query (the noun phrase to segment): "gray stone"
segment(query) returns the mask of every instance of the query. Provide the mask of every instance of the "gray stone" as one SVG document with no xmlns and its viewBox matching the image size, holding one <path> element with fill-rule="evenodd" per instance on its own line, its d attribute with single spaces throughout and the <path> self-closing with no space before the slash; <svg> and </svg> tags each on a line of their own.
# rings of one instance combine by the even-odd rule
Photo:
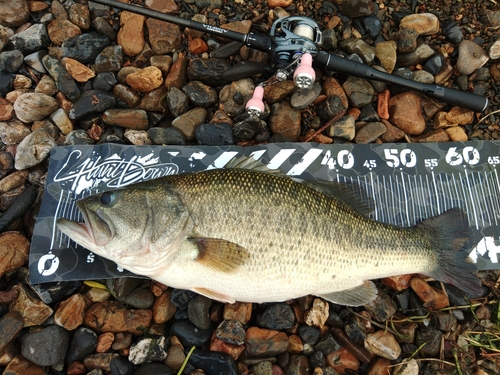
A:
<svg viewBox="0 0 500 375">
<path fill-rule="evenodd" d="M 9 44 L 12 44 L 14 50 L 18 50 L 25 55 L 40 50 L 49 46 L 50 44 L 50 40 L 48 35 L 46 25 L 39 23 L 37 23 L 25 30 L 12 36 Z"/>
<path fill-rule="evenodd" d="M 157 145 L 185 145 L 185 140 L 182 133 L 178 129 L 174 128 L 153 127 L 148 130 L 149 136 L 153 143 Z"/>
<path fill-rule="evenodd" d="M 43 50 L 41 50 L 25 56 L 24 60 L 26 63 L 28 65 L 37 71 L 41 73 L 47 73 L 47 71 L 43 65 L 42 60 L 45 55 L 47 55 L 47 51 Z"/>
<path fill-rule="evenodd" d="M 75 81 L 72 77 L 60 62 L 60 61 L 49 55 L 47 55 L 42 58 L 42 62 L 44 66 L 50 75 L 54 80 L 59 91 L 69 98 L 71 101 L 76 102 L 80 98 L 81 94 L 79 89 Z"/>
<path fill-rule="evenodd" d="M 424 63 L 428 59 L 432 56 L 435 52 L 431 47 L 426 44 L 421 44 L 413 51 L 409 53 L 401 54 L 398 55 L 397 63 L 401 66 L 412 66 Z"/>
<path fill-rule="evenodd" d="M 5 51 L 0 54 L 0 69 L 8 73 L 15 73 L 21 66 L 23 62 L 24 57 L 22 53 L 16 49 L 12 51 Z"/>
<path fill-rule="evenodd" d="M 354 139 L 355 143 L 362 144 L 371 143 L 375 141 L 379 137 L 387 131 L 386 126 L 381 122 L 371 122 L 359 129 Z"/>
<path fill-rule="evenodd" d="M 57 325 L 51 325 L 37 332 L 26 333 L 21 340 L 21 352 L 24 357 L 34 363 L 40 366 L 53 366 L 63 363 L 70 340 L 70 335 L 68 331 Z"/>
<path fill-rule="evenodd" d="M 326 134 L 331 137 L 336 137 L 348 140 L 353 140 L 355 135 L 355 121 L 353 116 L 344 116 L 329 127 Z"/>
<path fill-rule="evenodd" d="M 189 101 L 187 95 L 180 89 L 176 87 L 172 86 L 169 90 L 167 94 L 166 100 L 168 108 L 171 114 L 175 117 L 179 116 L 187 111 L 189 107 Z"/>
<path fill-rule="evenodd" d="M 189 320 L 197 327 L 202 330 L 208 329 L 211 325 L 211 321 L 209 315 L 209 310 L 213 301 L 204 296 L 198 295 L 189 301 L 187 311 Z"/>
<path fill-rule="evenodd" d="M 218 96 L 216 91 L 211 86 L 206 85 L 199 81 L 190 81 L 181 89 L 187 96 L 190 101 L 194 106 L 199 107 L 208 108 L 212 106 L 217 102 Z"/>
<path fill-rule="evenodd" d="M 315 82 L 311 88 L 303 89 L 299 89 L 293 93 L 290 102 L 291 106 L 297 109 L 304 109 L 308 107 L 320 94 L 322 89 L 319 83 Z"/>
<path fill-rule="evenodd" d="M 79 35 L 65 40 L 62 46 L 63 57 L 70 57 L 84 64 L 92 63 L 103 49 L 110 44 L 110 40 L 105 36 L 94 32 Z"/>
<path fill-rule="evenodd" d="M 363 106 L 372 102 L 372 98 L 375 92 L 373 88 L 368 81 L 353 76 L 349 76 L 342 86 L 348 97 L 350 103 L 355 107 L 359 108 Z"/>
<path fill-rule="evenodd" d="M 106 47 L 96 58 L 93 67 L 94 73 L 109 72 L 117 72 L 121 69 L 123 61 L 123 48 L 119 45 L 115 45 Z"/>
<path fill-rule="evenodd" d="M 371 64 L 375 57 L 375 47 L 371 46 L 365 42 L 361 39 L 349 38 L 342 43 L 344 49 L 351 54 L 356 54 L 361 57 L 363 61 L 367 64 Z"/>
</svg>

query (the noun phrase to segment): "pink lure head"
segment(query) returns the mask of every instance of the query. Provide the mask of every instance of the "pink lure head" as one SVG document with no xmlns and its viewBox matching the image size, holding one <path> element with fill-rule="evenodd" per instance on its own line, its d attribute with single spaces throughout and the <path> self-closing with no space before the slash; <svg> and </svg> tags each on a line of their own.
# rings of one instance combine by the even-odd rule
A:
<svg viewBox="0 0 500 375">
<path fill-rule="evenodd" d="M 263 87 L 259 85 L 254 90 L 253 97 L 247 102 L 246 106 L 246 110 L 249 112 L 253 112 L 258 115 L 259 114 L 264 112 L 265 108 L 264 102 L 263 101 L 264 89 Z"/>
<path fill-rule="evenodd" d="M 313 59 L 311 54 L 307 53 L 304 53 L 301 58 L 300 65 L 295 71 L 294 76 L 294 80 L 296 84 L 299 88 L 309 88 L 314 82 L 316 77 L 314 69 L 312 67 L 312 63 Z"/>
</svg>

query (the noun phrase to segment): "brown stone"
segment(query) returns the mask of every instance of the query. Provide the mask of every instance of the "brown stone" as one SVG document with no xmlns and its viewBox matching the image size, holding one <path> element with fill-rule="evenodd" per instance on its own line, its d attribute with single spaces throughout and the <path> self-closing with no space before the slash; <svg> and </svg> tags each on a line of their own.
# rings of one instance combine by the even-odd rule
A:
<svg viewBox="0 0 500 375">
<path fill-rule="evenodd" d="M 80 294 L 74 294 L 66 300 L 61 303 L 55 313 L 54 318 L 54 323 L 57 324 L 70 331 L 74 330 L 80 326 L 83 322 L 86 304 L 84 297 Z"/>
<path fill-rule="evenodd" d="M 110 363 L 112 359 L 120 355 L 117 353 L 99 353 L 95 354 L 92 354 L 84 358 L 84 365 L 88 370 L 99 369 L 107 373 L 111 373 Z"/>
<path fill-rule="evenodd" d="M 90 79 L 95 77 L 95 73 L 89 68 L 76 60 L 66 57 L 61 60 L 62 64 L 71 76 L 75 80 L 82 83 L 86 82 Z"/>
<path fill-rule="evenodd" d="M 29 21 L 30 11 L 28 3 L 26 0 L 21 0 L 17 1 L 4 1 L 0 2 L 0 25 L 13 28 L 18 27 Z"/>
<path fill-rule="evenodd" d="M 222 352 L 229 355 L 236 361 L 241 354 L 245 349 L 245 345 L 237 345 L 228 343 L 222 340 L 218 339 L 214 333 L 211 337 L 210 346 L 210 351 Z"/>
<path fill-rule="evenodd" d="M 7 348 L 8 344 L 14 341 L 24 326 L 24 321 L 22 317 L 19 313 L 15 312 L 9 312 L 0 318 L 0 352 L 4 351 Z"/>
<path fill-rule="evenodd" d="M 466 133 L 462 127 L 460 126 L 454 126 L 456 127 L 446 128 L 445 130 L 451 141 L 458 142 L 467 141 L 468 137 Z"/>
<path fill-rule="evenodd" d="M 267 2 L 270 8 L 274 8 L 278 7 L 285 8 L 291 5 L 293 1 L 294 0 L 267 0 Z"/>
<path fill-rule="evenodd" d="M 388 360 L 384 358 L 379 357 L 373 360 L 367 373 L 367 375 L 390 375 L 392 372 L 392 363 Z"/>
<path fill-rule="evenodd" d="M 7 145 L 15 145 L 20 143 L 25 137 L 31 133 L 30 129 L 28 127 L 18 120 L 13 120 L 9 122 L 0 122 L 0 137 L 3 143 Z M 5 192 L 4 188 L 0 188 L 0 193 Z M 4 184 L 0 182 L 0 187 Z"/>
<path fill-rule="evenodd" d="M 47 30 L 49 37 L 53 44 L 58 45 L 56 46 L 61 46 L 63 42 L 67 39 L 74 37 L 81 34 L 80 28 L 68 20 L 59 19 L 55 19 L 47 25 Z"/>
<path fill-rule="evenodd" d="M 120 303 L 112 301 L 108 301 L 100 303 L 94 303 L 86 312 L 84 320 L 85 324 L 90 328 L 100 333 L 109 332 L 117 333 L 118 332 L 128 332 L 137 335 L 143 335 L 148 329 L 152 321 L 152 314 L 151 310 L 141 309 L 134 310 L 124 308 Z"/>
<path fill-rule="evenodd" d="M 104 353 L 108 351 L 111 347 L 114 339 L 114 334 L 111 332 L 107 332 L 102 334 L 98 336 L 98 342 L 97 346 L 95 350 L 98 353 Z"/>
<path fill-rule="evenodd" d="M 67 20 L 68 18 L 68 14 L 64 7 L 61 3 L 57 1 L 53 1 L 51 5 L 51 12 L 54 16 L 56 19 L 60 19 Z"/>
<path fill-rule="evenodd" d="M 29 327 L 43 324 L 53 312 L 52 309 L 40 300 L 30 296 L 24 286 L 18 284 L 11 288 L 19 292 L 18 298 L 10 304 L 9 308 L 11 312 L 17 312 L 24 318 L 24 327 Z"/>
<path fill-rule="evenodd" d="M 266 86 L 264 88 L 264 94 L 263 98 L 267 103 L 272 104 L 283 100 L 287 96 L 293 93 L 297 88 L 296 84 L 291 80 L 285 80 L 275 84 Z"/>
<path fill-rule="evenodd" d="M 381 280 L 383 284 L 396 291 L 401 291 L 406 289 L 409 288 L 410 284 L 409 283 L 412 277 L 412 275 L 401 275 L 397 276 L 387 277 Z"/>
<path fill-rule="evenodd" d="M 111 295 L 109 291 L 101 289 L 95 288 L 90 288 L 85 295 L 87 299 L 91 302 L 103 302 L 107 300 L 108 300 Z"/>
<path fill-rule="evenodd" d="M 0 97 L 0 121 L 7 121 L 11 120 L 14 112 L 14 109 L 12 104 L 4 98 Z"/>
<path fill-rule="evenodd" d="M 174 14 L 178 13 L 178 7 L 175 1 L 173 0 L 146 0 L 145 3 L 146 7 L 164 13 L 170 14 Z"/>
<path fill-rule="evenodd" d="M 252 356 L 274 356 L 286 352 L 288 348 L 288 338 L 285 333 L 273 330 L 263 329 L 256 327 L 251 327 L 246 332 L 246 337 L 245 344 L 248 354 Z"/>
<path fill-rule="evenodd" d="M 228 320 L 236 320 L 243 324 L 247 324 L 251 317 L 252 309 L 252 303 L 240 302 L 236 302 L 232 304 L 224 304 L 223 319 Z"/>
<path fill-rule="evenodd" d="M 165 80 L 165 84 L 166 88 L 175 87 L 179 89 L 182 89 L 186 82 L 187 59 L 185 57 L 183 53 L 179 53 L 177 60 L 173 63 L 167 76 Z"/>
<path fill-rule="evenodd" d="M 445 293 L 442 291 L 432 287 L 424 280 L 419 277 L 413 277 L 410 281 L 410 285 L 413 290 L 424 303 L 424 306 L 430 310 L 438 310 L 445 307 L 449 306 L 449 300 Z"/>
<path fill-rule="evenodd" d="M 162 85 L 163 79 L 161 70 L 154 66 L 150 66 L 130 74 L 126 78 L 126 82 L 135 90 L 141 92 L 149 92 L 157 88 Z"/>
<path fill-rule="evenodd" d="M 401 21 L 399 27 L 412 29 L 416 31 L 421 35 L 431 35 L 436 34 L 439 30 L 439 19 L 434 14 L 430 13 L 420 13 L 416 14 L 412 14 L 404 17 Z"/>
<path fill-rule="evenodd" d="M 83 362 L 72 362 L 68 367 L 67 371 L 67 375 L 81 375 L 86 373 L 88 371 L 87 370 Z"/>
<path fill-rule="evenodd" d="M 302 341 L 299 336 L 291 334 L 288 338 L 288 351 L 292 354 L 299 354 L 303 351 L 304 347 Z"/>
<path fill-rule="evenodd" d="M 176 118 L 172 122 L 172 126 L 178 129 L 182 133 L 186 140 L 194 140 L 195 136 L 195 129 L 206 121 L 207 112 L 205 108 L 198 107 L 184 113 Z"/>
<path fill-rule="evenodd" d="M 228 116 L 225 112 L 221 110 L 217 110 L 210 121 L 210 123 L 227 123 L 231 125 L 232 127 L 233 123 L 234 123 L 232 118 Z"/>
<path fill-rule="evenodd" d="M 43 368 L 39 366 L 24 358 L 23 356 L 19 354 L 15 357 L 11 361 L 4 370 L 3 375 L 47 375 Z"/>
<path fill-rule="evenodd" d="M 167 353 L 167 357 L 165 360 L 165 364 L 169 367 L 174 371 L 178 371 L 181 367 L 185 359 L 185 356 L 184 351 L 181 347 L 174 345 L 173 345 L 168 348 Z"/>
<path fill-rule="evenodd" d="M 387 89 L 378 94 L 377 107 L 377 113 L 381 119 L 388 120 L 389 118 L 389 111 L 388 109 L 389 105 L 390 93 Z"/>
<path fill-rule="evenodd" d="M 148 121 L 147 112 L 143 110 L 139 109 L 110 109 L 105 111 L 102 117 L 103 122 L 111 126 L 118 126 L 131 129 L 138 130 L 148 130 Z"/>
<path fill-rule="evenodd" d="M 114 340 L 111 347 L 114 350 L 118 351 L 128 347 L 132 344 L 132 334 L 124 332 L 119 332 L 115 334 L 114 335 Z"/>
<path fill-rule="evenodd" d="M 177 309 L 177 308 L 171 301 L 172 288 L 167 290 L 160 295 L 161 296 L 156 297 L 152 307 L 153 319 L 155 323 L 164 323 L 171 319 L 174 315 Z"/>
<path fill-rule="evenodd" d="M 69 14 L 69 20 L 83 30 L 89 30 L 91 22 L 90 21 L 90 11 L 88 6 L 84 4 L 74 4 L 70 7 Z"/>
<path fill-rule="evenodd" d="M 381 136 L 387 131 L 386 126 L 381 122 L 369 122 L 357 131 L 354 139 L 355 143 L 362 144 L 373 143 Z"/>
<path fill-rule="evenodd" d="M 360 363 L 358 359 L 351 353 L 345 348 L 342 348 L 338 350 L 327 355 L 326 358 L 327 364 L 330 366 L 340 374 L 346 374 L 348 370 L 352 370 L 354 373 L 359 367 Z"/>
<path fill-rule="evenodd" d="M 401 353 L 401 348 L 397 342 L 393 334 L 384 330 L 380 330 L 372 334 L 369 334 L 365 340 L 364 343 L 365 348 L 374 354 L 380 356 L 389 360 L 394 360 L 398 358 Z"/>
<path fill-rule="evenodd" d="M 410 135 L 419 135 L 423 133 L 426 125 L 425 120 L 422 114 L 420 103 L 420 97 L 416 94 L 412 92 L 403 92 L 392 97 L 389 101 L 389 111 L 390 117 L 389 121 L 395 126 Z"/>
<path fill-rule="evenodd" d="M 159 87 L 145 94 L 140 103 L 139 107 L 144 110 L 149 112 L 163 112 L 164 108 L 161 105 L 161 100 L 167 93 L 167 89 L 164 85 L 160 85 Z"/>
<path fill-rule="evenodd" d="M 392 125 L 389 121 L 385 120 L 381 120 L 381 121 L 386 127 L 386 132 L 380 136 L 380 140 L 385 143 L 392 143 L 397 142 L 403 139 L 406 135 L 403 131 L 396 127 Z"/>
<path fill-rule="evenodd" d="M 133 89 L 128 86 L 121 84 L 117 84 L 115 85 L 114 85 L 112 90 L 114 95 L 115 95 L 121 100 L 127 103 L 130 108 L 134 107 L 140 103 L 141 99 L 141 98 Z"/>
<path fill-rule="evenodd" d="M 449 112 L 447 113 L 446 114 L 446 119 L 450 122 L 454 124 L 463 125 L 467 125 L 472 123 L 474 119 L 474 112 L 470 110 L 468 110 L 464 108 L 455 106 L 456 107 L 451 108 Z"/>
<path fill-rule="evenodd" d="M 182 34 L 179 26 L 172 23 L 169 23 L 152 18 L 148 18 L 146 22 L 148 29 L 149 41 L 154 54 L 159 55 L 163 55 L 174 51 L 180 49 L 182 42 Z"/>
<path fill-rule="evenodd" d="M 22 266 L 27 262 L 30 244 L 29 240 L 24 235 L 19 232 L 5 232 L 0 235 L 0 278 L 5 274 L 16 270 Z M 19 176 L 26 178 L 26 175 L 17 173 Z M 7 191 L 17 186 L 12 186 L 11 188 L 6 190 Z M 12 174 L 4 178 L 4 179 L 12 176 Z M 3 194 L 6 191 L 2 191 Z"/>
<path fill-rule="evenodd" d="M 325 324 L 329 314 L 329 306 L 327 302 L 319 298 L 315 298 L 313 302 L 312 308 L 306 311 L 304 315 L 304 321 L 307 325 L 312 326 L 316 326 L 322 328 Z"/>
<path fill-rule="evenodd" d="M 381 63 L 381 65 L 388 74 L 391 74 L 395 66 L 397 58 L 397 54 L 396 52 L 397 48 L 397 44 L 393 39 L 388 41 L 384 41 L 376 44 L 375 47 L 375 55 Z"/>
<path fill-rule="evenodd" d="M 31 79 L 25 76 L 20 74 L 16 74 L 13 83 L 13 88 L 16 89 L 30 89 L 32 85 L 33 84 Z"/>
<path fill-rule="evenodd" d="M 208 51 L 209 48 L 208 45 L 203 39 L 199 38 L 194 38 L 196 39 L 191 40 L 188 48 L 191 53 L 197 55 L 197 54 L 201 54 Z"/>
<path fill-rule="evenodd" d="M 12 342 L 5 346 L 4 350 L 0 350 L 0 366 L 6 366 L 13 360 L 15 356 L 19 354 L 19 348 L 17 343 L 16 342 Z"/>
<path fill-rule="evenodd" d="M 438 112 L 434 117 L 433 121 L 433 125 L 434 129 L 438 129 L 445 128 L 453 126 L 455 126 L 458 124 L 448 121 L 446 112 Z"/>
<path fill-rule="evenodd" d="M 332 96 L 338 96 L 341 100 L 341 102 L 344 107 L 345 108 L 349 108 L 349 104 L 347 96 L 344 90 L 337 80 L 336 79 L 332 77 L 327 77 L 323 85 L 323 89 L 324 95 L 325 93 L 327 97 Z"/>
<path fill-rule="evenodd" d="M 48 8 L 49 6 L 50 5 L 46 3 L 41 1 L 29 1 L 29 7 L 31 12 L 39 12 Z"/>
<path fill-rule="evenodd" d="M 437 129 L 425 133 L 419 136 L 413 137 L 414 142 L 448 142 L 450 139 L 447 133 L 442 129 Z"/>
<path fill-rule="evenodd" d="M 59 106 L 56 100 L 52 97 L 42 93 L 24 93 L 17 98 L 14 104 L 14 108 L 16 115 L 22 122 L 29 123 L 39 120 L 41 120 L 57 109 Z"/>
<path fill-rule="evenodd" d="M 172 65 L 173 60 L 171 56 L 167 55 L 155 55 L 150 58 L 150 64 L 151 66 L 155 66 L 160 69 L 163 73 L 168 74 Z"/>
<path fill-rule="evenodd" d="M 47 75 L 43 75 L 42 77 L 37 84 L 35 88 L 35 92 L 47 94 L 47 95 L 52 96 L 57 93 L 58 90 L 55 82 L 51 76 Z"/>
<path fill-rule="evenodd" d="M 300 110 L 294 108 L 287 102 L 283 101 L 278 103 L 274 103 L 272 106 L 269 118 L 269 127 L 272 132 L 276 134 L 280 134 L 293 141 L 297 141 L 299 137 L 301 129 L 301 114 Z"/>
<path fill-rule="evenodd" d="M 456 67 L 459 73 L 464 75 L 468 75 L 472 73 L 476 70 L 483 66 L 489 59 L 488 55 L 484 49 L 473 41 L 464 39 L 460 43 L 458 49 L 458 57 Z"/>
<path fill-rule="evenodd" d="M 128 56 L 134 56 L 140 53 L 143 49 L 145 44 L 144 33 L 144 22 L 146 17 L 141 15 L 125 11 L 120 12 L 120 29 L 117 35 L 117 43 L 122 46 L 124 54 Z"/>
</svg>

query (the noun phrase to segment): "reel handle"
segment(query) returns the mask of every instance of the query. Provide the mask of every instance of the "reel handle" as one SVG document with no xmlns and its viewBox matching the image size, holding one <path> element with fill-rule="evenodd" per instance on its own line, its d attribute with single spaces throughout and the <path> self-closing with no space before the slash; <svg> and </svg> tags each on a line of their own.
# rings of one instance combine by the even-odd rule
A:
<svg viewBox="0 0 500 375">
<path fill-rule="evenodd" d="M 298 67 L 295 71 L 293 76 L 295 84 L 300 88 L 308 88 L 313 85 L 316 78 L 315 72 L 312 67 L 313 59 L 312 55 L 309 53 L 304 53 L 301 58 L 300 63 Z"/>
<path fill-rule="evenodd" d="M 425 84 L 406 79 L 382 72 L 366 65 L 351 61 L 336 55 L 321 51 L 314 59 L 314 64 L 320 68 L 338 72 L 366 79 L 374 80 L 396 84 L 414 91 L 419 92 L 450 104 L 468 109 L 477 112 L 482 112 L 488 107 L 488 97 L 478 95 L 469 92 L 452 89 L 437 85 Z"/>
<path fill-rule="evenodd" d="M 254 91 L 253 96 L 247 103 L 245 107 L 247 111 L 251 114 L 259 115 L 259 114 L 263 113 L 265 109 L 265 105 L 263 101 L 264 90 L 263 86 L 259 85 L 260 86 L 255 87 Z"/>
</svg>

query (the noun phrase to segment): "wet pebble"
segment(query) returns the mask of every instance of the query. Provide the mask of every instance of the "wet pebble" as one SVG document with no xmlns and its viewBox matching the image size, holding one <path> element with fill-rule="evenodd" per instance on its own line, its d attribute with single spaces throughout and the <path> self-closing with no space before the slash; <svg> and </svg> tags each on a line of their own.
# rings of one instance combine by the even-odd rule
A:
<svg viewBox="0 0 500 375">
<path fill-rule="evenodd" d="M 209 341 L 212 332 L 211 327 L 205 330 L 201 330 L 192 323 L 188 321 L 177 321 L 173 323 L 170 329 L 170 334 L 177 336 L 183 345 L 190 348 L 193 346 L 198 347 Z"/>
<path fill-rule="evenodd" d="M 371 302 L 364 306 L 366 310 L 370 314 L 373 319 L 379 322 L 384 322 L 390 319 L 396 312 L 396 307 L 394 302 L 388 294 L 383 292 L 379 290 L 376 298 Z"/>
<path fill-rule="evenodd" d="M 431 13 L 421 13 L 409 15 L 403 18 L 400 23 L 400 28 L 408 28 L 417 31 L 419 35 L 429 35 L 436 34 L 439 30 L 440 25 L 437 16 Z"/>
<path fill-rule="evenodd" d="M 468 40 L 464 40 L 459 43 L 458 49 L 458 57 L 457 61 L 456 68 L 460 74 L 466 75 L 470 74 L 484 65 L 489 59 L 488 55 L 484 49 L 480 46 L 472 41 Z"/>
<path fill-rule="evenodd" d="M 223 87 L 219 94 L 219 109 L 223 111 L 229 116 L 236 116 L 242 114 L 245 110 L 246 102 L 251 99 L 255 85 L 252 80 L 247 78 L 247 79 L 238 80 L 230 84 Z"/>
<path fill-rule="evenodd" d="M 404 92 L 391 97 L 389 104 L 389 111 L 390 117 L 389 122 L 409 135 L 417 135 L 422 134 L 425 129 L 426 124 L 420 106 L 420 97 L 416 94 L 412 92 Z"/>
<path fill-rule="evenodd" d="M 155 127 L 148 130 L 148 134 L 153 143 L 157 145 L 185 145 L 185 140 L 183 135 L 178 129 L 174 128 Z"/>
<path fill-rule="evenodd" d="M 113 358 L 120 356 L 116 353 L 98 353 L 96 354 L 92 354 L 84 358 L 84 363 L 85 367 L 90 370 L 102 370 L 97 374 L 101 374 L 104 372 L 110 372 L 111 368 L 110 369 L 110 364 Z"/>
<path fill-rule="evenodd" d="M 224 72 L 230 68 L 229 62 L 225 60 L 213 59 L 206 60 L 198 58 L 194 58 L 196 59 L 192 59 L 187 70 L 187 77 L 192 81 L 200 81 L 207 85 L 215 87 L 220 85 L 225 82 L 224 76 Z"/>
<path fill-rule="evenodd" d="M 172 23 L 163 22 L 149 17 L 146 22 L 149 33 L 149 40 L 154 54 L 158 55 L 162 55 L 170 53 L 181 48 L 182 42 L 182 34 L 179 26 Z"/>
<path fill-rule="evenodd" d="M 56 19 L 47 24 L 47 29 L 48 35 L 51 41 L 54 45 L 61 46 L 66 39 L 81 35 L 81 31 L 79 27 L 70 21 L 61 19 Z"/>
<path fill-rule="evenodd" d="M 418 277 L 413 277 L 410 282 L 410 285 L 413 290 L 423 302 L 425 307 L 431 310 L 437 310 L 449 306 L 449 300 L 445 293 L 442 291 L 432 287 L 424 280 Z"/>
<path fill-rule="evenodd" d="M 18 118 L 25 123 L 31 123 L 38 120 L 41 120 L 46 117 L 57 109 L 60 106 L 54 98 L 43 93 L 35 93 L 34 92 L 21 94 L 14 103 L 14 110 Z"/>
<path fill-rule="evenodd" d="M 215 331 L 215 336 L 219 339 L 230 344 L 236 345 L 240 345 L 244 344 L 245 340 L 245 332 L 244 328 L 242 324 L 236 320 L 224 320 L 217 328 Z"/>
<path fill-rule="evenodd" d="M 4 351 L 10 343 L 14 341 L 24 326 L 24 321 L 22 317 L 19 313 L 15 312 L 8 312 L 0 318 L 0 353 Z"/>
<path fill-rule="evenodd" d="M 217 92 L 213 88 L 198 81 L 191 81 L 184 86 L 181 90 L 185 93 L 189 100 L 194 106 L 199 107 L 208 108 L 212 106 L 217 102 L 218 98 Z"/>
<path fill-rule="evenodd" d="M 401 353 L 401 347 L 397 342 L 393 334 L 384 330 L 380 330 L 376 332 L 368 335 L 364 343 L 366 349 L 373 353 L 382 357 L 390 360 L 394 360 L 398 358 Z"/>
<path fill-rule="evenodd" d="M 367 104 L 371 103 L 372 99 L 375 92 L 372 85 L 367 81 L 363 79 L 352 76 L 349 76 L 342 86 L 347 95 L 352 106 L 360 108 Z"/>
<path fill-rule="evenodd" d="M 257 324 L 262 327 L 274 330 L 284 330 L 292 328 L 295 323 L 295 317 L 293 312 L 291 308 L 288 304 L 282 303 L 277 303 L 279 304 L 274 304 L 265 309 L 263 313 L 259 314 L 257 317 Z"/>
<path fill-rule="evenodd" d="M 30 14 L 30 9 L 27 1 L 25 0 L 15 1 L 17 0 L 9 0 L 3 1 L 0 5 L 0 24 L 7 27 L 17 27 L 23 24 L 28 21 Z"/>
<path fill-rule="evenodd" d="M 21 337 L 21 352 L 24 357 L 34 363 L 40 366 L 51 366 L 63 363 L 70 339 L 70 335 L 68 331 L 57 325 L 51 325 L 37 332 L 27 333 Z"/>
<path fill-rule="evenodd" d="M 115 74 L 111 72 L 100 72 L 102 73 L 98 73 L 94 80 L 93 79 L 92 85 L 95 90 L 105 91 L 109 91 L 114 87 L 117 82 L 117 80 Z"/>
<path fill-rule="evenodd" d="M 349 370 L 356 371 L 359 367 L 360 363 L 358 359 L 354 355 L 344 348 L 340 348 L 340 349 L 334 352 L 328 354 L 326 357 L 327 364 L 339 373 L 348 373 Z"/>
<path fill-rule="evenodd" d="M 437 356 L 441 347 L 442 332 L 432 327 L 425 328 L 421 328 L 416 331 L 415 338 L 415 345 L 420 346 L 425 343 L 425 344 L 420 350 L 421 354 L 427 357 L 432 357 Z"/>
<path fill-rule="evenodd" d="M 143 69 L 133 73 L 129 74 L 126 78 L 126 82 L 135 90 L 141 92 L 149 92 L 159 87 L 163 83 L 163 79 L 161 70 L 154 66 L 150 66 Z"/>
<path fill-rule="evenodd" d="M 135 367 L 129 360 L 121 356 L 117 356 L 119 357 L 114 357 L 110 362 L 110 367 L 111 375 L 131 375 L 134 373 Z"/>
<path fill-rule="evenodd" d="M 299 89 L 294 92 L 290 100 L 290 103 L 293 108 L 300 109 L 304 109 L 310 105 L 313 101 L 317 99 L 321 92 L 321 87 L 318 83 L 314 83 L 312 88 L 303 89 Z"/>
<path fill-rule="evenodd" d="M 278 103 L 274 103 L 271 108 L 271 112 L 268 121 L 270 130 L 275 134 L 279 134 L 293 141 L 297 141 L 301 130 L 301 115 L 300 110 L 293 108 L 286 100 Z"/>
<path fill-rule="evenodd" d="M 165 365 L 164 365 L 160 363 L 147 363 L 140 365 L 133 373 L 133 375 L 148 375 L 152 374 L 157 375 L 175 375 L 176 373 L 171 369 Z M 116 374 L 111 374 L 114 375 Z"/>
<path fill-rule="evenodd" d="M 151 325 L 152 318 L 152 314 L 151 310 L 140 309 L 130 310 L 125 308 L 117 302 L 109 301 L 99 303 L 95 303 L 86 310 L 84 321 L 87 326 L 100 333 L 109 332 L 128 332 L 137 335 L 142 335 L 147 328 Z"/>
<path fill-rule="evenodd" d="M 114 46 L 109 46 L 103 49 L 103 51 L 96 57 L 95 62 L 93 66 L 93 70 L 95 73 L 108 72 L 116 72 L 120 70 L 122 66 L 123 60 L 123 48 L 119 45 L 112 45 Z"/>
<path fill-rule="evenodd" d="M 200 368 L 204 371 L 206 375 L 218 375 L 222 374 L 233 375 L 237 375 L 238 373 L 236 364 L 233 358 L 225 353 L 213 352 L 209 352 L 199 349 L 195 349 L 189 358 L 189 362 L 196 368 Z"/>
<path fill-rule="evenodd" d="M 130 362 L 136 365 L 149 362 L 158 361 L 162 361 L 166 358 L 167 354 L 165 350 L 166 343 L 166 339 L 163 335 L 158 337 L 145 337 L 141 338 L 135 343 L 131 346 L 128 358 Z"/>
<path fill-rule="evenodd" d="M 125 298 L 124 303 L 138 309 L 147 309 L 152 306 L 154 301 L 154 297 L 150 290 L 146 288 L 136 288 L 129 294 Z"/>
<path fill-rule="evenodd" d="M 66 363 L 71 363 L 77 361 L 81 361 L 88 355 L 94 352 L 97 346 L 98 342 L 98 338 L 96 333 L 89 329 L 84 327 L 78 327 L 75 331 L 71 340 L 69 344 L 68 350 L 66 358 Z"/>
<path fill-rule="evenodd" d="M 20 354 L 14 357 L 8 364 L 4 371 L 4 375 L 46 375 L 46 373 L 42 367 L 37 365 L 25 358 Z"/>
<path fill-rule="evenodd" d="M 15 75 L 6 73 L 0 71 L 0 92 L 3 96 L 7 95 L 10 91 L 12 91 L 14 79 L 15 79 Z"/>
<path fill-rule="evenodd" d="M 341 346 L 341 345 L 330 333 L 326 333 L 326 334 L 322 336 L 320 340 L 314 347 L 316 351 L 320 351 L 321 352 L 325 355 L 327 355 L 333 352 L 340 350 Z"/>
<path fill-rule="evenodd" d="M 117 126 L 137 130 L 147 130 L 149 125 L 148 121 L 148 117 L 146 111 L 139 109 L 108 109 L 103 113 L 102 120 L 104 123 L 110 126 Z"/>
<path fill-rule="evenodd" d="M 199 126 L 195 129 L 195 136 L 198 141 L 201 145 L 215 146 L 222 145 L 231 145 L 235 143 L 233 131 L 232 127 L 227 123 L 206 123 Z"/>
<path fill-rule="evenodd" d="M 180 131 L 183 135 L 186 140 L 193 140 L 195 137 L 195 129 L 199 126 L 204 123 L 206 119 L 207 113 L 206 109 L 199 107 L 184 113 L 172 121 L 172 126 Z"/>
<path fill-rule="evenodd" d="M 288 345 L 288 338 L 285 333 L 274 330 L 263 329 L 256 327 L 250 327 L 246 332 L 246 350 L 251 357 L 257 355 L 260 356 L 274 356 L 287 351 Z"/>
<path fill-rule="evenodd" d="M 354 138 L 354 141 L 359 144 L 365 144 L 374 142 L 382 135 L 386 132 L 386 126 L 381 122 L 369 122 L 360 129 L 357 132 Z"/>
<path fill-rule="evenodd" d="M 212 304 L 212 300 L 204 296 L 198 295 L 190 300 L 188 304 L 187 310 L 189 319 L 195 326 L 201 330 L 207 330 L 211 325 L 211 321 L 209 315 L 209 309 Z"/>
<path fill-rule="evenodd" d="M 187 309 L 189 301 L 197 295 L 195 292 L 187 290 L 181 289 L 173 289 L 171 295 L 171 302 L 180 309 L 183 310 Z"/>
</svg>

